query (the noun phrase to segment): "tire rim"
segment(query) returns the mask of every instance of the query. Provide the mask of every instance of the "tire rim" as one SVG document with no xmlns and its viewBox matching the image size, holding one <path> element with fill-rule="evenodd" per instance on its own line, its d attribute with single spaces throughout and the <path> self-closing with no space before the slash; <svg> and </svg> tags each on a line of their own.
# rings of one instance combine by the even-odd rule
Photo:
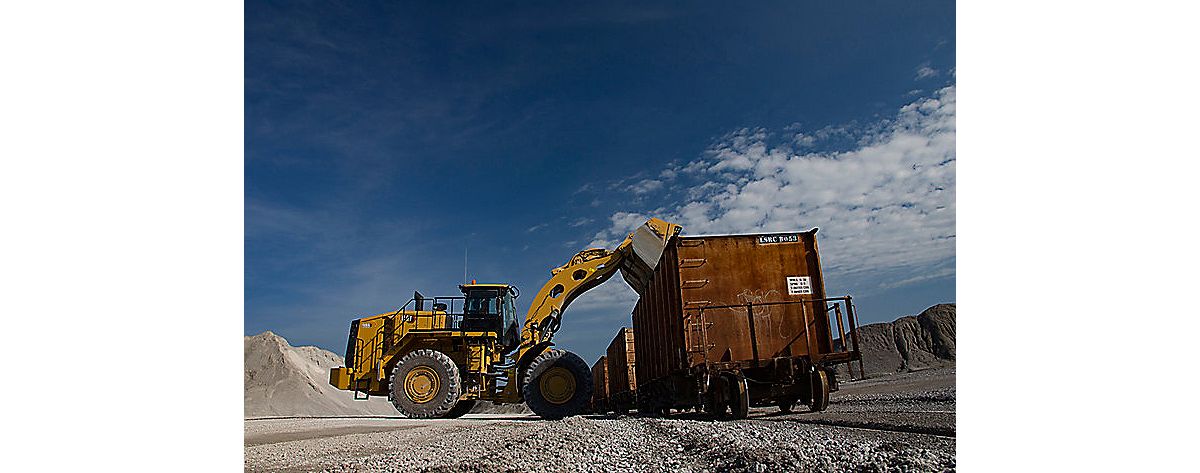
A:
<svg viewBox="0 0 1200 473">
<path fill-rule="evenodd" d="M 406 395 L 412 402 L 420 404 L 426 403 L 431 401 L 440 389 L 440 378 L 429 366 L 418 366 L 411 370 L 406 376 L 404 382 L 404 387 Z"/>
<path fill-rule="evenodd" d="M 543 397 L 550 403 L 560 405 L 569 401 L 574 395 L 576 391 L 576 383 L 575 378 L 571 372 L 565 368 L 558 366 L 551 368 L 541 375 L 539 382 L 539 390 Z"/>
</svg>

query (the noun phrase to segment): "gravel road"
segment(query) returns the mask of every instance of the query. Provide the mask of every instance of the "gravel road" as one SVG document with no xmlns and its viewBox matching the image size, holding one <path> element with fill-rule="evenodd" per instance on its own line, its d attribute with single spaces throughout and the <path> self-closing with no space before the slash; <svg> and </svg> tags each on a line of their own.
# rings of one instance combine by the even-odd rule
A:
<svg viewBox="0 0 1200 473">
<path fill-rule="evenodd" d="M 823 413 L 798 412 L 781 416 L 776 409 L 754 409 L 748 419 L 736 421 L 714 421 L 699 415 L 680 414 L 665 418 L 581 416 L 545 422 L 529 415 L 475 414 L 452 420 L 412 420 L 401 418 L 248 419 L 245 423 L 245 466 L 248 471 L 688 471 L 946 471 L 955 469 L 955 403 L 954 368 L 904 374 L 844 384 Z"/>
</svg>

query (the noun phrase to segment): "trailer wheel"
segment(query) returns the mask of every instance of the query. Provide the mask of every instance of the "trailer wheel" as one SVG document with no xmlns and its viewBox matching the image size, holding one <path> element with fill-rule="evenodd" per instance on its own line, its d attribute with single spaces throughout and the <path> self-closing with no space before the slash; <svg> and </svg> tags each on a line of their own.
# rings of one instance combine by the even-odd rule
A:
<svg viewBox="0 0 1200 473">
<path fill-rule="evenodd" d="M 458 418 L 468 413 L 476 404 L 478 400 L 472 399 L 467 400 L 460 400 L 443 418 Z"/>
<path fill-rule="evenodd" d="M 743 377 L 731 375 L 726 375 L 727 383 L 731 388 L 729 391 L 731 395 L 730 400 L 731 416 L 735 419 L 744 419 L 748 416 L 749 410 L 749 394 L 747 384 Z"/>
<path fill-rule="evenodd" d="M 576 354 L 562 350 L 549 350 L 534 359 L 524 379 L 523 396 L 526 403 L 533 412 L 545 419 L 557 419 L 582 413 L 590 401 L 593 389 L 590 367 Z"/>
<path fill-rule="evenodd" d="M 704 411 L 709 414 L 719 418 L 727 417 L 729 406 L 727 384 L 724 380 L 724 376 L 714 376 L 710 381 L 704 401 Z"/>
<path fill-rule="evenodd" d="M 664 387 L 662 383 L 651 383 L 644 386 L 639 386 L 635 402 L 639 414 L 647 416 L 661 416 L 669 414 L 670 408 L 674 403 L 674 398 L 669 390 Z"/>
<path fill-rule="evenodd" d="M 456 406 L 462 393 L 462 386 L 459 371 L 451 358 L 439 351 L 428 349 L 412 351 L 400 359 L 395 366 L 389 379 L 392 403 L 401 413 L 410 418 L 426 418 L 443 417 L 450 413 Z"/>
<path fill-rule="evenodd" d="M 811 411 L 815 412 L 824 411 L 828 406 L 829 402 L 830 386 L 827 374 L 824 370 L 818 370 L 812 375 L 811 384 L 811 391 L 812 395 L 809 405 Z"/>
<path fill-rule="evenodd" d="M 794 405 L 798 400 L 794 398 L 790 398 L 779 401 L 778 406 L 781 413 L 792 413 Z"/>
</svg>

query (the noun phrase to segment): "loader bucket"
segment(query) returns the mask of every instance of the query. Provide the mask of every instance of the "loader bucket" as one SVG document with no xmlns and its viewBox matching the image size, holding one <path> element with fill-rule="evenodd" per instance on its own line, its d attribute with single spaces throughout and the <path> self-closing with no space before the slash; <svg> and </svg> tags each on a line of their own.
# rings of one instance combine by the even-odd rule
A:
<svg viewBox="0 0 1200 473">
<path fill-rule="evenodd" d="M 680 226 L 660 221 L 655 218 L 633 231 L 629 236 L 630 246 L 625 250 L 629 253 L 622 259 L 620 269 L 623 277 L 641 298 L 648 289 L 654 272 L 670 238 L 678 233 Z M 657 230 L 666 233 L 660 235 L 651 225 L 657 224 L 662 228 Z"/>
</svg>

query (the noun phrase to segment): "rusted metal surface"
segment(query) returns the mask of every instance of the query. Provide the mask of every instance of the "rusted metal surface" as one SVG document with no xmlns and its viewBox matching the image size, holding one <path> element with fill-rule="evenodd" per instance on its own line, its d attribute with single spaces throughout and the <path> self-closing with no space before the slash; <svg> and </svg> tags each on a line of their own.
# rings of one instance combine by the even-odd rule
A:
<svg viewBox="0 0 1200 473">
<path fill-rule="evenodd" d="M 601 411 L 607 405 L 607 401 L 609 397 L 608 384 L 608 380 L 607 357 L 601 356 L 591 368 L 593 383 L 593 393 L 592 404 L 594 410 Z"/>
<path fill-rule="evenodd" d="M 757 347 L 762 343 L 753 328 L 753 314 L 780 308 L 794 306 L 805 306 L 815 303 L 825 306 L 824 314 L 810 319 L 805 308 L 800 309 L 803 322 L 801 332 L 796 338 L 802 340 L 809 336 L 810 330 L 822 326 L 828 334 L 825 341 L 830 349 L 796 354 L 787 352 L 773 356 L 760 358 L 756 356 L 744 359 L 723 359 L 715 361 L 711 359 L 691 366 L 711 365 L 752 367 L 761 366 L 772 360 L 787 358 L 802 358 L 813 365 L 842 363 L 860 358 L 856 339 L 857 322 L 853 315 L 853 308 L 850 296 L 809 300 L 754 303 L 742 305 L 708 306 L 701 307 L 699 317 L 704 318 L 707 311 L 739 311 L 745 315 L 746 324 L 749 328 L 748 346 Z M 832 338 L 831 327 L 836 326 L 844 327 L 847 322 L 850 327 L 851 345 L 844 348 L 840 338 L 836 340 Z M 713 338 L 706 333 L 702 333 L 703 337 Z M 848 316 L 843 320 L 843 309 Z"/>
<path fill-rule="evenodd" d="M 678 247 L 682 238 L 675 238 L 669 243 L 653 276 L 647 292 L 636 304 L 632 316 L 635 333 L 635 347 L 637 354 L 636 377 L 638 381 L 659 379 L 685 367 L 685 355 L 684 340 L 686 328 L 683 323 L 679 273 L 681 262 L 678 257 Z"/>
<path fill-rule="evenodd" d="M 816 361 L 815 355 L 832 351 L 828 323 L 822 323 L 825 305 L 815 299 L 824 299 L 825 293 L 814 231 L 801 233 L 680 238 L 679 259 L 696 262 L 679 269 L 684 310 L 684 324 L 707 328 L 704 340 L 693 340 L 688 360 L 690 367 L 711 361 L 754 360 L 784 356 L 812 355 L 809 359 Z M 808 303 L 780 305 L 760 305 L 750 310 L 746 304 L 814 300 Z M 703 306 L 720 307 L 739 305 L 745 307 L 701 310 Z"/>
<path fill-rule="evenodd" d="M 753 371 L 746 375 L 767 384 L 751 388 L 754 402 L 810 396 L 809 377 L 811 368 L 858 360 L 856 322 L 849 297 L 827 299 L 814 229 L 807 232 L 717 236 L 684 236 L 671 239 L 647 289 L 634 308 L 637 383 L 645 389 L 675 393 L 657 395 L 680 399 L 688 385 L 697 385 L 695 400 L 707 389 L 700 378 L 704 373 Z M 837 328 L 840 341 L 848 331 L 853 347 L 835 347 L 833 327 Z"/>
<path fill-rule="evenodd" d="M 609 395 L 612 399 L 630 397 L 624 394 L 636 391 L 636 377 L 635 372 L 636 362 L 634 329 L 625 327 L 619 330 L 607 349 L 606 354 L 608 374 L 608 387 Z"/>
</svg>

